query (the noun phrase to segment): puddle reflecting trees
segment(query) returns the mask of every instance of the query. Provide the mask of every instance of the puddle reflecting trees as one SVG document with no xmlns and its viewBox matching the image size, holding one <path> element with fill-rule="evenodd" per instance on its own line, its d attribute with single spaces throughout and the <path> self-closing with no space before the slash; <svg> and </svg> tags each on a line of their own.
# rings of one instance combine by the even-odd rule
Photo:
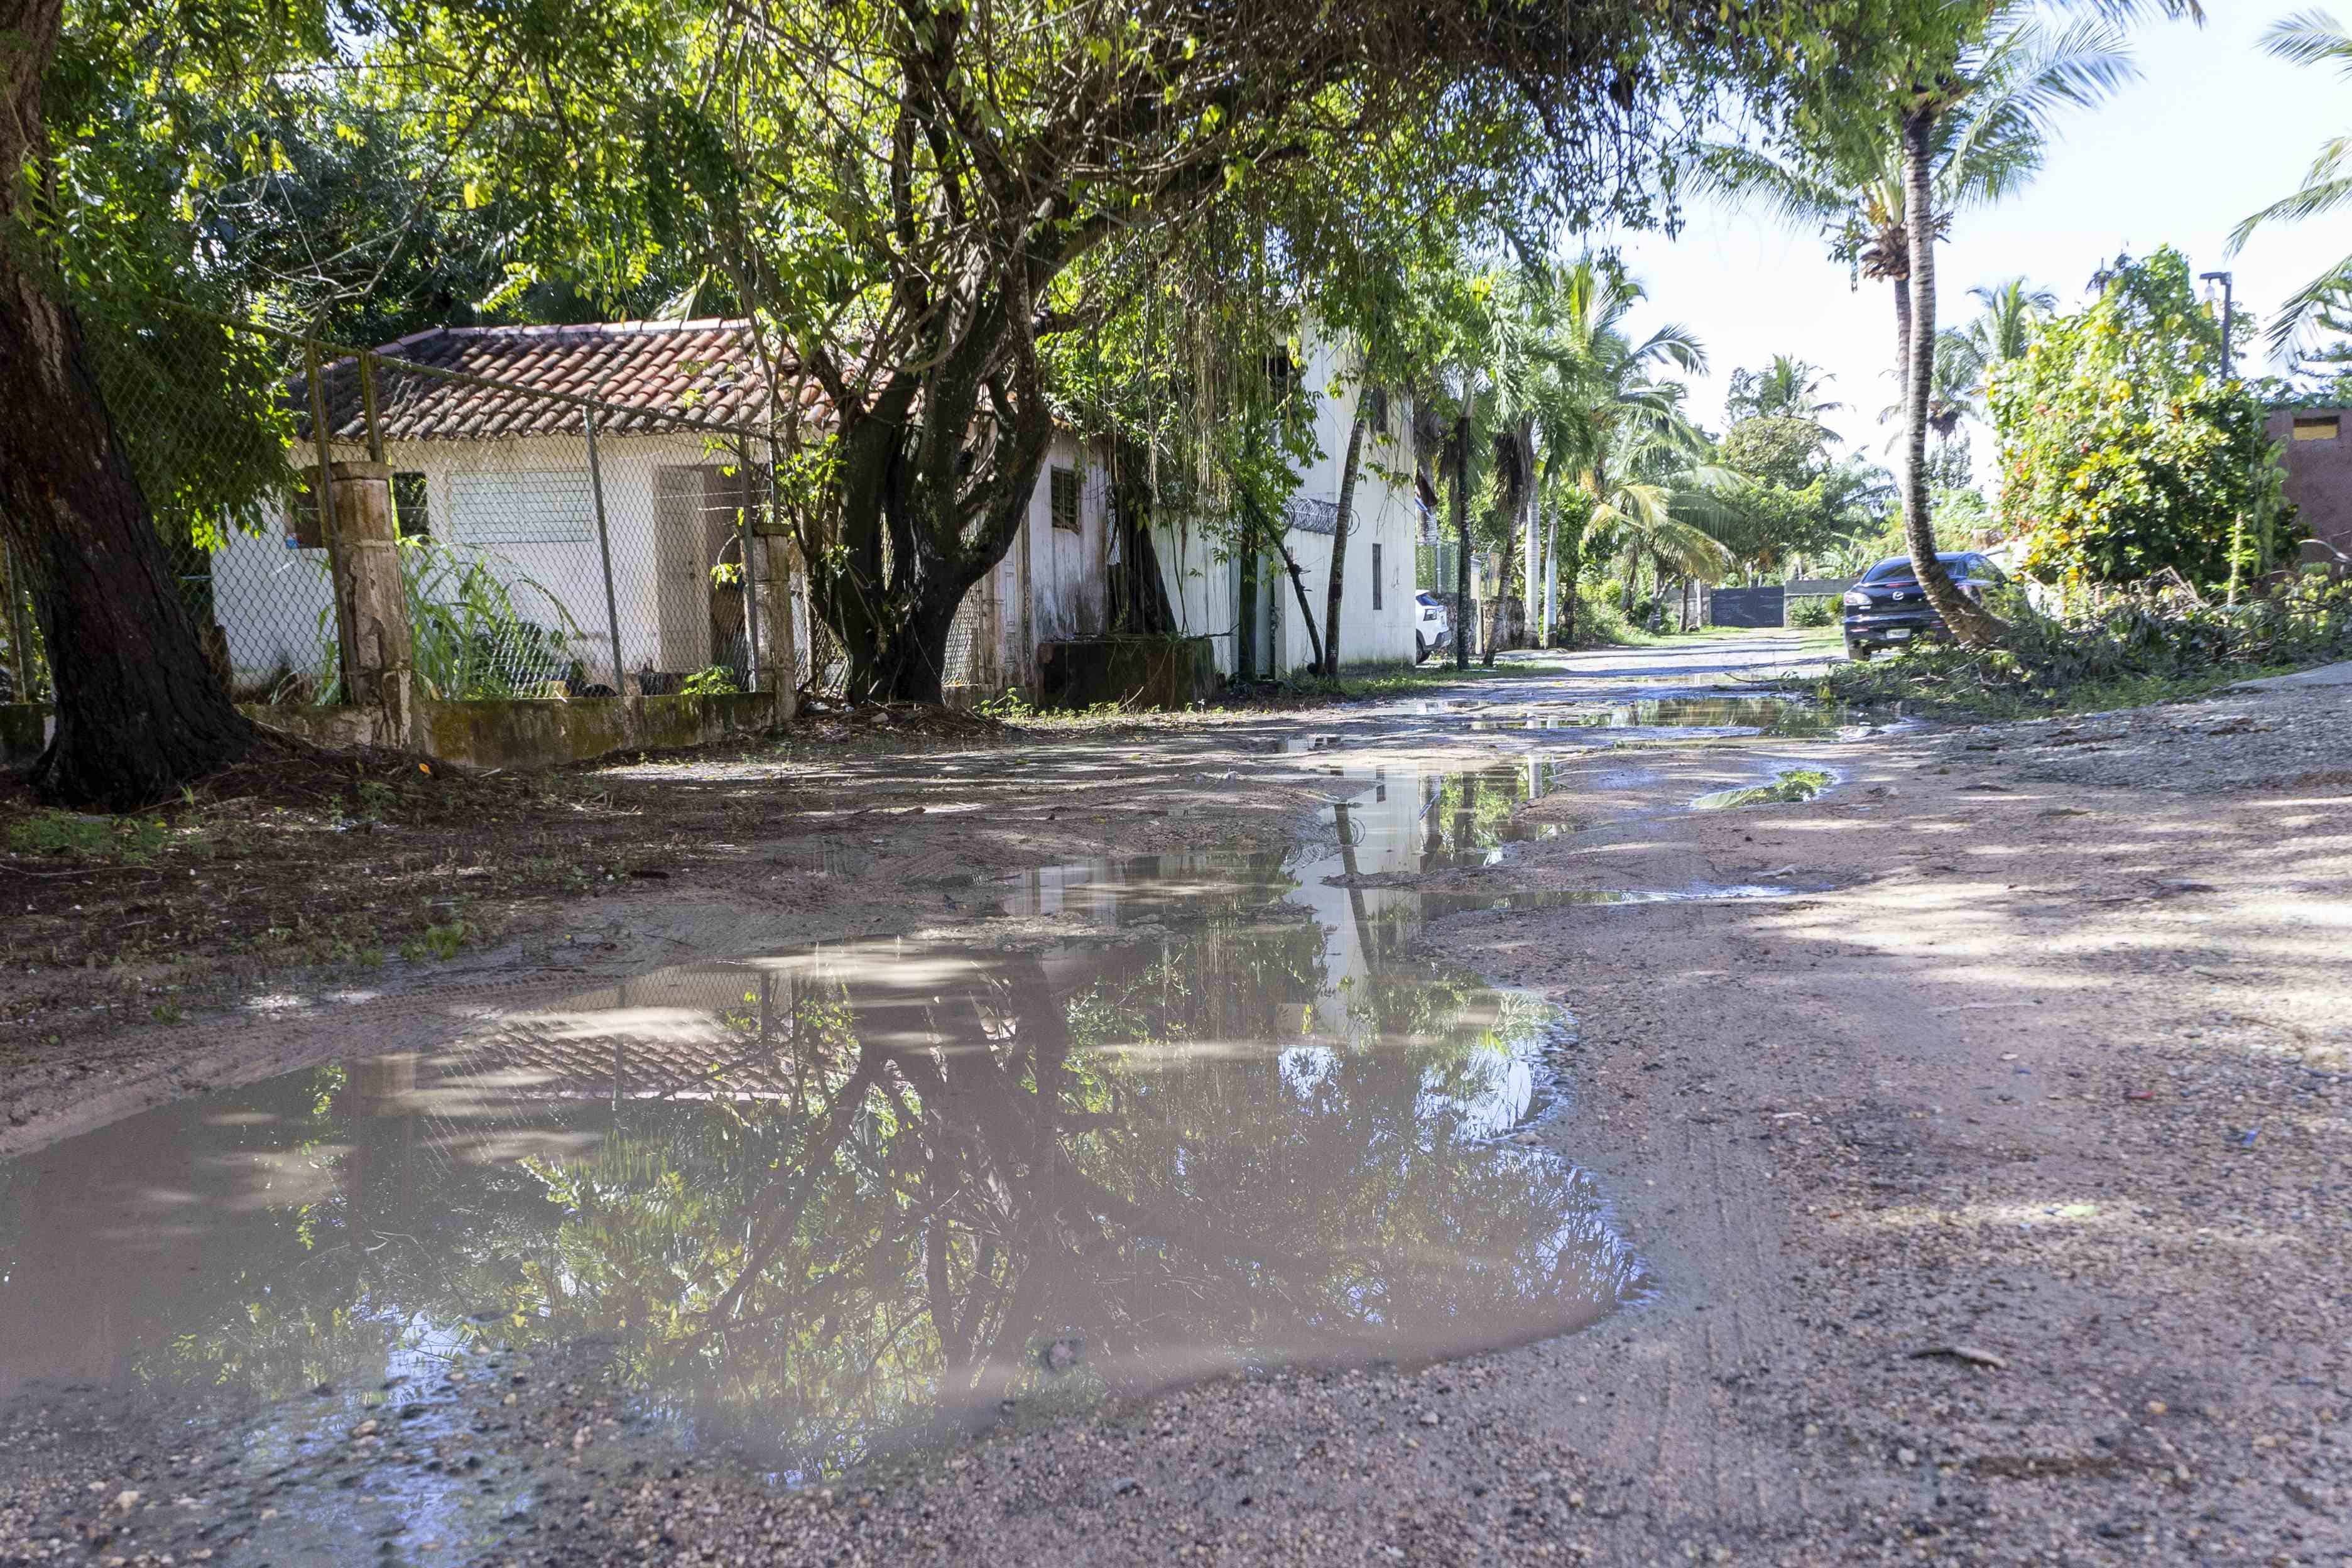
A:
<svg viewBox="0 0 2352 1568">
<path fill-rule="evenodd" d="M 436 1054 L 355 1062 L 148 1113 L 0 1169 L 0 1386 L 35 1377 L 125 1377 L 276 1397 L 459 1344 L 611 1338 L 635 1389 L 686 1429 L 805 1475 L 997 1418 L 1007 1401 L 1055 1409 L 1246 1365 L 1433 1357 L 1574 1329 L 1640 1289 L 1638 1265 L 1607 1227 L 1584 1176 L 1548 1152 L 1499 1141 L 1538 1094 L 1537 1020 L 1523 1002 L 1398 959 L 1416 908 L 1408 893 L 1320 885 L 1321 874 L 1418 861 L 1432 821 L 1475 846 L 1493 809 L 1475 780 L 1454 793 L 1411 779 L 1336 815 L 1328 858 L 1099 868 L 1083 890 L 1108 912 L 1100 935 L 1027 952 L 866 942 L 745 963 L 687 964 L 483 1029 Z"/>
</svg>

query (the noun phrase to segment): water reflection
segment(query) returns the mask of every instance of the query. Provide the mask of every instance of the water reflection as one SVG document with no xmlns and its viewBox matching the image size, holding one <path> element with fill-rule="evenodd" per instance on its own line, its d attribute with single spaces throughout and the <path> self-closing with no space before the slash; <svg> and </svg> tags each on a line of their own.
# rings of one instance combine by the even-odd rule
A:
<svg viewBox="0 0 2352 1568">
<path fill-rule="evenodd" d="M 1468 728 L 1479 731 L 1605 729 L 1668 729 L 1689 734 L 1737 737 L 1815 738 L 1835 734 L 1841 721 L 1838 713 L 1799 700 L 1773 698 L 1675 698 L 1594 706 L 1471 721 Z"/>
<path fill-rule="evenodd" d="M 0 1167 L 0 1390 L 41 1377 L 125 1379 L 278 1398 L 324 1382 L 375 1380 L 403 1355 L 611 1335 L 638 1395 L 688 1434 L 814 1477 L 887 1446 L 934 1440 L 997 1418 L 1008 1401 L 1058 1409 L 1246 1365 L 1440 1356 L 1576 1329 L 1643 1289 L 1639 1272 L 1575 1167 L 1502 1137 L 1538 1103 L 1543 1020 L 1526 1001 L 1402 957 L 1420 908 L 1412 892 L 1345 883 L 1490 850 L 1513 800 L 1549 778 L 1524 768 L 1502 777 L 1381 779 L 1330 816 L 1325 838 L 1296 857 L 1173 857 L 1030 878 L 1012 901 L 1033 911 L 1085 910 L 1094 931 L 1032 952 L 868 941 L 666 970 L 486 1026 L 438 1051 L 349 1062 L 157 1110 Z"/>
</svg>

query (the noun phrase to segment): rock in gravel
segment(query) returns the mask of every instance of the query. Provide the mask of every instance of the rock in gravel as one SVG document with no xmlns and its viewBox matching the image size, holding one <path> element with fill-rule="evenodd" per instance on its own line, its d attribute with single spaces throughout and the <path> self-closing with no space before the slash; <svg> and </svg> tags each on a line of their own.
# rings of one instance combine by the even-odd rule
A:
<svg viewBox="0 0 2352 1568">
<path fill-rule="evenodd" d="M 2290 1500 L 2315 1512 L 2329 1513 L 2334 1511 L 2335 1499 L 2330 1491 L 2315 1484 L 2297 1479 L 2289 1479 L 2284 1484 L 2284 1489 Z"/>
</svg>

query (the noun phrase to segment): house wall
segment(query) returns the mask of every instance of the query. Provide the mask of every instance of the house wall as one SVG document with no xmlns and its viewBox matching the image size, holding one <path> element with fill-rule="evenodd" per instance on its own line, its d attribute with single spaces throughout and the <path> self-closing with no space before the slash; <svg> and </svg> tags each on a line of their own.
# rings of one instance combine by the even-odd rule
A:
<svg viewBox="0 0 2352 1568">
<path fill-rule="evenodd" d="M 577 436 L 483 441 L 387 442 L 384 458 L 396 474 L 425 474 L 430 531 L 444 543 L 478 546 L 526 618 L 554 626 L 557 605 L 577 628 L 574 648 L 592 680 L 619 687 L 610 652 L 604 571 L 585 441 Z M 324 549 L 293 549 L 275 519 L 265 534 L 238 533 L 213 563 L 215 606 L 240 682 L 257 679 L 280 662 L 298 671 L 317 668 L 334 634 L 320 618 L 330 604 Z M 723 464 L 728 460 L 692 434 L 600 436 L 598 454 L 624 671 L 682 672 L 677 661 L 665 659 L 661 633 L 656 525 L 660 469 Z M 495 542 L 462 530 L 457 507 L 461 482 L 510 519 Z M 536 531 L 572 532 L 583 536 L 542 542 L 511 536 Z M 334 452 L 337 461 L 364 456 L 356 448 Z"/>
<path fill-rule="evenodd" d="M 2300 521 L 2318 542 L 2352 556 L 2352 408 L 2281 408 L 2269 414 L 2268 431 L 2273 439 L 2284 444 L 2285 496 L 2298 508 Z M 2306 545 L 2306 559 L 2334 559 L 2326 552 Z M 2324 437 L 2326 421 L 2336 421 L 2336 434 Z"/>
<path fill-rule="evenodd" d="M 1050 446 L 1019 535 L 995 569 L 973 592 L 992 594 L 993 685 L 1034 689 L 1036 644 L 1097 636 L 1108 631 L 1109 471 L 1102 452 L 1089 449 L 1067 432 L 1056 432 Z M 1079 497 L 1077 532 L 1052 526 L 1052 475 L 1057 467 L 1076 474 Z"/>
<path fill-rule="evenodd" d="M 1360 457 L 1342 592 L 1342 665 L 1412 660 L 1414 654 L 1415 543 L 1420 518 L 1413 489 L 1410 403 L 1401 395 L 1391 396 L 1385 435 L 1368 430 Z M 1237 668 L 1235 630 L 1242 617 L 1241 574 L 1220 542 L 1194 530 L 1169 527 L 1156 536 L 1163 582 L 1183 633 L 1213 637 L 1221 674 Z M 1302 384 L 1317 398 L 1317 458 L 1303 470 L 1297 497 L 1337 505 L 1350 426 L 1362 395 L 1349 356 L 1335 345 L 1309 337 Z M 1314 643 L 1299 622 L 1297 597 L 1278 561 L 1260 568 L 1254 617 L 1258 673 L 1291 673 L 1311 663 Z M 1285 542 L 1299 563 L 1318 633 L 1324 616 L 1333 542 L 1329 535 L 1292 527 Z M 1379 605 L 1374 607 L 1373 546 L 1381 551 Z"/>
</svg>

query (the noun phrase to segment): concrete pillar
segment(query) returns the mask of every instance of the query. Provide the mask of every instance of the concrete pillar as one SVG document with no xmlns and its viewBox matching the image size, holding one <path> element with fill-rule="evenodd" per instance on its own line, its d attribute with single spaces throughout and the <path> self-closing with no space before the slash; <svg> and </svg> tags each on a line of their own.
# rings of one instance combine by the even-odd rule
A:
<svg viewBox="0 0 2352 1568">
<path fill-rule="evenodd" d="M 751 541 L 763 553 L 759 573 L 757 620 L 761 635 L 761 668 L 755 677 L 755 687 L 775 693 L 775 719 L 779 723 L 792 720 L 796 710 L 800 670 L 790 591 L 796 574 L 796 552 L 790 536 L 772 533 L 751 535 Z"/>
<path fill-rule="evenodd" d="M 347 700 L 374 709 L 382 715 L 380 743 L 400 747 L 412 742 L 414 650 L 391 503 L 389 466 L 374 462 L 336 462 L 331 468 L 331 502 L 338 549 L 331 552 L 338 624 L 344 651 Z"/>
</svg>

